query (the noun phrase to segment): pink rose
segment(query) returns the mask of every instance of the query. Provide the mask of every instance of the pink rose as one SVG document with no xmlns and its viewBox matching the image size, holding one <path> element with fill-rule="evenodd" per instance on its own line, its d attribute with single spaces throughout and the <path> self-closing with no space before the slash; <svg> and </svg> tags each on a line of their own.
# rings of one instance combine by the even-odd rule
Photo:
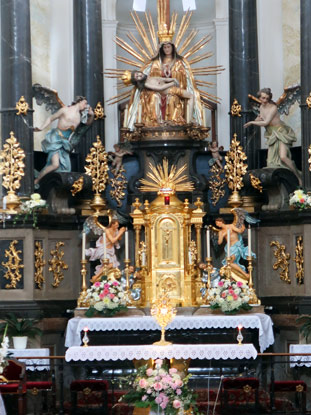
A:
<svg viewBox="0 0 311 415">
<path fill-rule="evenodd" d="M 107 283 L 105 283 L 104 286 L 105 289 L 109 289 L 110 287 L 111 286 Z"/>
<path fill-rule="evenodd" d="M 176 389 L 176 394 L 179 395 L 182 393 L 181 389 Z"/>
<path fill-rule="evenodd" d="M 160 406 L 162 409 L 165 409 L 167 405 L 167 401 L 166 403 L 165 401 L 161 403 Z"/>
<path fill-rule="evenodd" d="M 238 280 L 237 285 L 239 288 L 243 286 L 243 283 L 239 281 Z"/>
<path fill-rule="evenodd" d="M 156 382 L 155 384 L 154 382 L 153 388 L 157 391 L 159 391 L 163 389 L 163 386 L 161 382 Z"/>
<path fill-rule="evenodd" d="M 104 293 L 100 293 L 102 294 L 99 294 L 100 299 L 103 299 L 105 297 Z"/>
<path fill-rule="evenodd" d="M 110 299 L 112 299 L 116 296 L 112 293 L 109 294 Z"/>
<path fill-rule="evenodd" d="M 238 297 L 235 293 L 233 296 L 234 301 L 235 300 L 239 299 L 238 298 Z"/>
<path fill-rule="evenodd" d="M 101 283 L 99 282 L 95 282 L 94 285 L 95 287 L 99 287 Z"/>
<path fill-rule="evenodd" d="M 105 289 L 103 291 L 104 296 L 105 295 L 109 294 L 109 290 Z"/>
<path fill-rule="evenodd" d="M 148 382 L 146 381 L 147 380 L 143 378 L 139 380 L 139 386 L 142 388 L 146 388 L 148 386 Z"/>
<path fill-rule="evenodd" d="M 147 376 L 149 377 L 153 375 L 153 369 L 152 368 L 148 368 L 146 372 Z"/>
<path fill-rule="evenodd" d="M 218 284 L 219 287 L 221 287 L 225 284 L 224 283 L 223 281 L 219 281 Z"/>
<path fill-rule="evenodd" d="M 152 391 L 149 387 L 146 392 L 148 393 L 146 394 L 151 394 L 152 392 Z"/>
<path fill-rule="evenodd" d="M 162 398 L 159 396 L 157 396 L 155 400 L 156 403 L 159 404 L 162 402 Z"/>
<path fill-rule="evenodd" d="M 116 281 L 115 280 L 112 284 L 112 285 L 117 286 L 120 284 Z"/>
<path fill-rule="evenodd" d="M 173 406 L 176 410 L 177 409 L 181 407 L 181 402 L 179 400 L 175 399 L 173 402 Z"/>
<path fill-rule="evenodd" d="M 225 298 L 226 297 L 226 293 L 224 291 L 221 295 L 222 298 Z"/>
<path fill-rule="evenodd" d="M 181 379 L 177 379 L 175 380 L 175 384 L 177 387 L 181 387 L 183 384 L 182 380 Z"/>
<path fill-rule="evenodd" d="M 176 373 L 177 373 L 177 369 L 175 368 L 170 368 L 169 370 L 169 374 L 172 375 Z"/>
</svg>

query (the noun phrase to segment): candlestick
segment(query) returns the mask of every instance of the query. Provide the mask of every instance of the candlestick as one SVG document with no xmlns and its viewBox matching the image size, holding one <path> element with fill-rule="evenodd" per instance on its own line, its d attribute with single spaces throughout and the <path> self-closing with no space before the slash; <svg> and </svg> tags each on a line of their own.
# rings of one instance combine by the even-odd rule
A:
<svg viewBox="0 0 311 415">
<path fill-rule="evenodd" d="M 125 128 L 127 127 L 128 115 L 128 106 L 127 104 L 124 111 L 124 115 L 123 126 Z"/>
<path fill-rule="evenodd" d="M 251 228 L 249 224 L 248 229 L 248 256 L 251 257 Z"/>
<path fill-rule="evenodd" d="M 82 235 L 82 258 L 81 258 L 83 262 L 85 260 L 85 256 L 86 240 L 86 234 L 83 230 Z"/>
<path fill-rule="evenodd" d="M 141 103 L 139 103 L 138 110 L 138 123 L 141 123 L 142 121 L 142 108 Z"/>
<path fill-rule="evenodd" d="M 104 259 L 108 258 L 107 257 L 107 245 L 106 236 L 106 232 L 104 229 L 103 233 L 102 238 L 103 236 L 104 253 Z"/>
<path fill-rule="evenodd" d="M 83 340 L 82 338 L 83 343 L 83 347 L 88 347 L 89 339 L 87 335 L 88 329 L 89 331 L 88 327 L 84 327 L 83 329 L 84 333 Z"/>
<path fill-rule="evenodd" d="M 242 325 L 238 325 L 238 334 L 237 339 L 239 347 L 240 346 L 242 345 L 243 337 L 242 333 L 241 332 L 241 331 L 243 327 Z"/>
<path fill-rule="evenodd" d="M 207 252 L 207 257 L 209 258 L 211 257 L 210 246 L 210 229 L 208 225 L 206 232 L 206 236 Z"/>
<path fill-rule="evenodd" d="M 230 229 L 228 229 L 227 232 L 227 257 L 230 257 Z"/>
<path fill-rule="evenodd" d="M 81 289 L 79 297 L 77 301 L 77 307 L 89 307 L 89 303 L 86 299 L 87 293 L 87 285 L 86 281 L 87 269 L 86 267 L 87 261 L 88 260 L 85 259 L 81 260 L 81 269 L 80 273 L 82 277 L 81 285 Z"/>
<path fill-rule="evenodd" d="M 128 231 L 126 228 L 125 235 L 125 260 L 128 260 L 129 258 L 129 242 Z"/>
</svg>

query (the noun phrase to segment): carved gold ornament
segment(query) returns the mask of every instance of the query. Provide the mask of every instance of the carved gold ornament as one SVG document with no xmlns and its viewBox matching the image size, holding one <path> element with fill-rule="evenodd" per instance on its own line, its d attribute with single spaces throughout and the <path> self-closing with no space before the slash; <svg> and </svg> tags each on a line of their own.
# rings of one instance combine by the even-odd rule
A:
<svg viewBox="0 0 311 415">
<path fill-rule="evenodd" d="M 296 264 L 296 272 L 295 276 L 298 284 L 300 285 L 303 284 L 304 280 L 304 264 L 303 245 L 303 239 L 300 235 L 297 239 L 296 243 L 295 252 L 295 258 L 294 260 Z"/>
<path fill-rule="evenodd" d="M 92 146 L 90 152 L 86 158 L 86 163 L 85 168 L 86 174 L 92 178 L 92 190 L 96 193 L 100 193 L 104 191 L 106 187 L 106 183 L 108 179 L 108 163 L 107 154 L 99 136 L 97 136 L 97 141 L 93 143 L 93 148 Z"/>
<path fill-rule="evenodd" d="M 72 196 L 74 196 L 78 193 L 83 189 L 84 180 L 83 176 L 80 176 L 73 184 L 71 190 Z"/>
<path fill-rule="evenodd" d="M 252 174 L 253 173 L 249 173 L 249 175 L 252 187 L 256 189 L 257 190 L 262 193 L 263 189 L 260 179 Z"/>
<path fill-rule="evenodd" d="M 226 163 L 224 168 L 227 182 L 229 189 L 231 189 L 233 193 L 230 197 L 228 202 L 230 206 L 237 207 L 242 204 L 241 198 L 238 192 L 244 186 L 243 181 L 243 177 L 246 173 L 248 165 L 244 162 L 247 158 L 240 143 L 237 139 L 237 134 L 234 134 L 233 139 L 230 144 L 230 148 L 225 157 Z"/>
<path fill-rule="evenodd" d="M 46 263 L 47 262 L 43 259 L 44 255 L 44 252 L 42 247 L 42 243 L 39 241 L 35 241 L 35 250 L 34 254 L 35 258 L 35 269 L 34 280 L 37 287 L 37 288 L 42 289 L 42 285 L 45 281 L 44 274 L 44 267 Z"/>
<path fill-rule="evenodd" d="M 17 240 L 13 240 L 10 244 L 9 249 L 5 249 L 5 258 L 8 258 L 7 262 L 2 262 L 2 266 L 7 269 L 3 277 L 10 281 L 10 284 L 6 284 L 5 287 L 7 289 L 16 289 L 17 283 L 21 280 L 22 276 L 19 270 L 24 268 L 24 264 L 20 264 L 22 260 L 19 255 L 23 252 L 20 250 L 16 250 L 16 245 L 18 242 Z"/>
<path fill-rule="evenodd" d="M 290 254 L 286 252 L 286 248 L 284 244 L 280 244 L 280 242 L 276 241 L 271 241 L 270 243 L 270 247 L 271 247 L 275 246 L 276 248 L 273 253 L 276 259 L 276 261 L 273 265 L 273 269 L 276 270 L 280 269 L 280 279 L 285 282 L 289 284 L 291 284 L 291 280 L 289 274 L 289 266 Z"/>
<path fill-rule="evenodd" d="M 306 103 L 309 109 L 311 109 L 311 92 L 310 92 L 308 97 L 306 99 Z"/>
<path fill-rule="evenodd" d="M 300 384 L 296 386 L 296 392 L 299 392 L 300 393 L 304 391 L 304 386 L 301 384 Z"/>
<path fill-rule="evenodd" d="M 116 200 L 118 207 L 122 206 L 122 200 L 123 200 L 125 196 L 125 192 L 124 191 L 126 188 L 128 183 L 124 174 L 126 172 L 122 164 L 121 166 L 118 170 L 117 174 L 109 180 L 110 185 L 112 188 L 112 190 L 110 190 L 110 195 L 112 199 Z M 114 173 L 115 169 L 114 169 L 110 172 Z"/>
<path fill-rule="evenodd" d="M 103 119 L 105 115 L 104 114 L 104 108 L 102 106 L 101 102 L 99 101 L 96 106 L 94 110 L 94 116 L 95 114 L 94 120 Z"/>
<path fill-rule="evenodd" d="M 60 285 L 60 283 L 64 278 L 63 270 L 68 270 L 68 265 L 63 261 L 64 251 L 60 249 L 62 248 L 60 247 L 64 246 L 64 242 L 60 241 L 56 242 L 55 249 L 50 251 L 50 254 L 52 258 L 48 261 L 49 267 L 49 271 L 53 273 L 54 282 L 52 284 L 53 287 L 56 288 Z"/>
<path fill-rule="evenodd" d="M 157 191 L 159 195 L 172 195 L 176 192 L 183 191 L 193 191 L 194 189 L 193 183 L 187 180 L 187 176 L 182 174 L 188 166 L 184 165 L 177 170 L 177 166 L 172 165 L 169 171 L 168 161 L 165 157 L 162 167 L 159 163 L 156 167 L 151 163 L 149 163 L 149 169 L 152 171 L 147 173 L 147 177 L 150 179 L 141 179 L 140 182 L 144 185 L 139 188 L 143 192 L 152 192 Z"/>
<path fill-rule="evenodd" d="M 25 154 L 24 150 L 20 148 L 20 144 L 14 136 L 14 132 L 10 132 L 10 138 L 6 139 L 2 151 L 0 151 L 0 175 L 3 175 L 2 182 L 2 186 L 8 190 L 6 202 L 7 202 L 7 208 L 12 211 L 20 205 L 20 201 L 19 197 L 15 193 L 15 191 L 20 188 L 20 182 L 24 174 L 24 169 L 25 165 L 23 161 Z"/>
<path fill-rule="evenodd" d="M 222 178 L 221 177 L 222 169 L 216 164 L 218 163 L 214 163 L 210 170 L 210 176 L 208 181 L 209 183 L 209 188 L 211 192 L 211 200 L 214 207 L 217 203 L 218 203 L 220 199 L 224 197 L 225 193 L 224 186 L 226 182 L 226 180 Z"/>
<path fill-rule="evenodd" d="M 18 110 L 16 114 L 17 115 L 27 115 L 29 107 L 29 105 L 26 101 L 24 97 L 25 96 L 21 96 L 21 97 L 17 103 L 16 104 L 16 109 Z"/>
<path fill-rule="evenodd" d="M 234 97 L 233 103 L 231 107 L 231 114 L 232 116 L 236 116 L 241 117 L 241 114 L 240 113 L 242 109 L 241 105 L 239 104 L 237 99 L 235 98 Z"/>
<path fill-rule="evenodd" d="M 243 391 L 248 394 L 252 391 L 252 387 L 251 386 L 247 384 L 248 385 L 243 386 Z"/>
<path fill-rule="evenodd" d="M 150 311 L 152 316 L 154 317 L 161 328 L 161 339 L 159 342 L 155 342 L 154 344 L 163 346 L 168 345 L 173 343 L 165 341 L 165 329 L 168 324 L 175 318 L 177 311 L 172 302 L 169 296 L 169 294 L 164 292 L 160 297 L 154 300 Z"/>
</svg>

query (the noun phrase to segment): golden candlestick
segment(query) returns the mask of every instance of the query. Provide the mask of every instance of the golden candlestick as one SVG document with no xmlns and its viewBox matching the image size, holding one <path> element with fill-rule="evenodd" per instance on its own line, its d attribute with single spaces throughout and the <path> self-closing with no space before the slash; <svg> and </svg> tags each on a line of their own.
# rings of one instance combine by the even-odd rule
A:
<svg viewBox="0 0 311 415">
<path fill-rule="evenodd" d="M 207 288 L 207 292 L 206 301 L 209 301 L 207 300 L 208 296 L 208 293 L 211 287 L 211 276 L 213 269 L 212 261 L 212 257 L 206 257 L 206 264 L 207 262 L 206 270 L 208 274 Z"/>
<path fill-rule="evenodd" d="M 250 293 L 250 299 L 249 304 L 255 304 L 260 305 L 261 303 L 257 296 L 254 288 L 253 287 L 253 281 L 252 277 L 253 267 L 252 262 L 253 264 L 253 260 L 252 256 L 247 256 L 248 266 L 249 280 L 248 284 Z"/>
<path fill-rule="evenodd" d="M 107 276 L 109 267 L 109 260 L 110 259 L 106 258 L 102 260 L 103 267 L 102 270 L 103 270 L 102 273 L 103 276 Z"/>
<path fill-rule="evenodd" d="M 176 317 L 177 311 L 169 297 L 168 293 L 164 293 L 157 299 L 153 303 L 151 310 L 151 315 L 154 317 L 161 328 L 161 340 L 152 344 L 156 345 L 165 346 L 173 343 L 165 340 L 165 329 L 168 324 Z"/>
<path fill-rule="evenodd" d="M 86 302 L 87 290 L 87 285 L 86 280 L 87 270 L 86 265 L 88 261 L 85 259 L 80 261 L 81 265 L 81 269 L 80 273 L 82 277 L 81 287 L 81 291 L 79 297 L 77 301 L 77 307 L 89 307 L 89 304 L 87 300 Z"/>
<path fill-rule="evenodd" d="M 226 265 L 222 266 L 220 270 L 220 275 L 225 277 L 225 279 L 231 280 L 231 269 L 232 257 L 230 256 L 231 257 L 226 257 Z"/>
</svg>

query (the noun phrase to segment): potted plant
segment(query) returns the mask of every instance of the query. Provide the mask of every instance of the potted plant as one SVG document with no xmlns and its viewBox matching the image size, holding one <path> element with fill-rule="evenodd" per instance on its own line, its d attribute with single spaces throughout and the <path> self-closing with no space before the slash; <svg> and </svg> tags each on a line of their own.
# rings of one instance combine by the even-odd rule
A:
<svg viewBox="0 0 311 415">
<path fill-rule="evenodd" d="M 42 330 L 36 326 L 39 320 L 28 318 L 19 318 L 13 313 L 9 313 L 4 319 L 4 323 L 0 324 L 0 333 L 4 332 L 7 326 L 7 335 L 13 338 L 13 344 L 15 349 L 25 349 L 27 345 L 27 339 L 36 337 L 38 335 L 42 335 Z"/>
</svg>

